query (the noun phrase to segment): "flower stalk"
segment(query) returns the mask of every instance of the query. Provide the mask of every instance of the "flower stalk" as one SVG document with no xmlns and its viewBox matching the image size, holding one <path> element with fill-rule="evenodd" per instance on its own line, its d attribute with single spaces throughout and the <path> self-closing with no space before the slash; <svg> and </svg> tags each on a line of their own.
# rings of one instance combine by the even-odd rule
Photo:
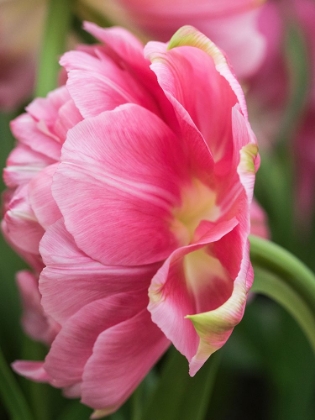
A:
<svg viewBox="0 0 315 420">
<path fill-rule="evenodd" d="M 60 69 L 58 61 L 61 54 L 65 51 L 65 47 L 67 38 L 67 34 L 71 20 L 71 10 L 72 0 L 50 0 L 47 12 L 46 22 L 38 69 L 37 80 L 35 92 L 35 96 L 45 96 L 50 91 L 57 87 L 58 74 Z"/>
<path fill-rule="evenodd" d="M 250 241 L 251 243 L 251 260 L 253 264 L 255 273 L 254 286 L 253 284 L 252 292 L 261 293 L 271 298 L 280 304 L 293 316 L 305 333 L 315 353 L 315 275 L 303 263 L 290 253 L 279 246 L 273 243 L 251 235 Z"/>
</svg>

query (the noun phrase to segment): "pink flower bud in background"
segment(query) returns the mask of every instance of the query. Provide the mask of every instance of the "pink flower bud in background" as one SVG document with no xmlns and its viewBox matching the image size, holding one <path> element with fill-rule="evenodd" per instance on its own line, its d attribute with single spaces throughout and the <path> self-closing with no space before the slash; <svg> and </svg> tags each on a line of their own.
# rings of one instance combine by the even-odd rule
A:
<svg viewBox="0 0 315 420">
<path fill-rule="evenodd" d="M 2 227 L 7 239 L 40 275 L 39 289 L 43 311 L 38 305 L 29 273 L 19 274 L 25 305 L 25 328 L 35 337 L 49 341 L 56 335 L 44 362 L 17 361 L 14 365 L 17 372 L 38 381 L 45 381 L 64 389 L 67 395 L 81 397 L 82 402 L 94 408 L 96 417 L 115 411 L 128 397 L 171 343 L 188 359 L 191 375 L 195 374 L 213 352 L 222 347 L 242 317 L 253 276 L 248 247 L 252 193 L 259 160 L 255 137 L 249 125 L 243 93 L 220 50 L 207 38 L 192 27 L 184 27 L 175 34 L 169 43 L 149 42 L 145 47 L 127 31 L 119 28 L 102 29 L 93 24 L 86 24 L 86 29 L 101 41 L 101 45 L 85 47 L 66 53 L 60 61 L 68 76 L 66 85 L 49 94 L 46 99 L 37 99 L 11 125 L 18 144 L 9 157 L 4 175 L 8 190 Z M 32 330 L 30 319 L 38 315 L 49 331 L 45 338 L 42 330 Z"/>
<path fill-rule="evenodd" d="M 257 71 L 265 55 L 265 40 L 258 28 L 258 20 L 263 0 L 203 0 L 198 2 L 191 0 L 175 0 L 171 1 L 165 0 L 118 0 L 117 2 L 124 14 L 124 23 L 128 20 L 134 27 L 142 30 L 147 36 L 164 41 L 168 40 L 175 30 L 184 25 L 191 24 L 215 42 L 219 48 L 225 52 L 234 69 L 237 76 L 241 78 L 248 77 Z M 98 0 L 87 0 L 97 8 Z"/>
<path fill-rule="evenodd" d="M 0 60 L 1 64 L 0 69 L 0 110 L 5 111 L 9 111 L 14 109 L 27 99 L 32 92 L 34 85 L 36 60 L 42 36 L 44 20 L 44 16 L 46 9 L 46 1 L 30 0 L 7 0 L 0 3 Z"/>
<path fill-rule="evenodd" d="M 305 100 L 304 109 L 299 109 L 294 128 L 291 132 L 289 138 L 282 140 L 287 141 L 288 153 L 292 155 L 294 161 L 295 179 L 295 199 L 296 220 L 300 227 L 304 227 L 304 232 L 308 231 L 308 226 L 313 216 L 315 205 L 314 195 L 315 179 L 315 149 L 314 144 L 315 114 L 315 3 L 311 0 L 289 0 L 287 1 L 270 1 L 266 3 L 259 17 L 259 28 L 267 43 L 267 53 L 260 69 L 249 81 L 247 98 L 251 121 L 258 138 L 261 150 L 272 151 L 279 131 L 280 124 L 283 124 L 283 115 L 288 104 L 291 86 L 290 73 L 298 71 L 291 68 L 294 51 L 291 51 L 291 57 L 286 53 L 285 42 L 289 25 L 297 31 L 305 47 L 304 68 L 308 67 L 309 73 L 309 84 Z M 300 90 L 300 85 L 295 88 Z M 297 55 L 302 52 L 296 51 Z"/>
</svg>

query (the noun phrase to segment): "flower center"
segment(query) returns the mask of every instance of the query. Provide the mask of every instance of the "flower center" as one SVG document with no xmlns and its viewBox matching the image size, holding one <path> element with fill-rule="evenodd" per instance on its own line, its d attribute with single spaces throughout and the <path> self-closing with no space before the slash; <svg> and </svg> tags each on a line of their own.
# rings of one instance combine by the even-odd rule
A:
<svg viewBox="0 0 315 420">
<path fill-rule="evenodd" d="M 216 204 L 216 193 L 204 184 L 199 179 L 194 179 L 191 184 L 188 185 L 183 188 L 182 193 L 181 205 L 175 208 L 173 212 L 174 218 L 172 222 L 172 229 L 182 245 L 188 245 L 193 239 L 195 230 L 202 220 L 214 221 L 220 216 L 220 209 Z"/>
</svg>

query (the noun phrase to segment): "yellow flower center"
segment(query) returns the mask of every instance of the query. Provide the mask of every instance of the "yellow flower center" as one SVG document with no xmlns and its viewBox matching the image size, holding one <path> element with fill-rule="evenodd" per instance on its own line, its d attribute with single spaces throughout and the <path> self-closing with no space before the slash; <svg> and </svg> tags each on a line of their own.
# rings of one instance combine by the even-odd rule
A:
<svg viewBox="0 0 315 420">
<path fill-rule="evenodd" d="M 202 220 L 214 221 L 219 217 L 220 209 L 216 204 L 216 193 L 199 180 L 195 179 L 183 189 L 182 194 L 181 205 L 175 208 L 173 212 L 172 230 L 182 245 L 188 245 L 193 239 L 195 230 Z"/>
</svg>

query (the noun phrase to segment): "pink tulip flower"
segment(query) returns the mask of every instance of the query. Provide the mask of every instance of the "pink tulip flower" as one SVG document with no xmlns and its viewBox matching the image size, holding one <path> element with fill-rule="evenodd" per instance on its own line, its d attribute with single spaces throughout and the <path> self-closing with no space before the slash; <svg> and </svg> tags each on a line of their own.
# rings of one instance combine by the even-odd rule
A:
<svg viewBox="0 0 315 420">
<path fill-rule="evenodd" d="M 314 195 L 315 179 L 315 152 L 314 141 L 315 119 L 315 3 L 311 0 L 296 0 L 274 1 L 270 0 L 264 7 L 259 19 L 259 27 L 266 40 L 268 53 L 260 69 L 250 81 L 247 98 L 252 123 L 259 140 L 261 149 L 272 150 L 277 135 L 279 131 L 279 125 L 283 119 L 283 113 L 288 104 L 288 100 L 290 92 L 290 74 L 291 68 L 285 50 L 285 38 L 288 25 L 292 25 L 299 33 L 300 41 L 304 43 L 306 58 L 304 65 L 309 71 L 309 85 L 305 102 L 305 107 L 297 117 L 295 130 L 292 134 L 291 151 L 295 166 L 295 198 L 296 219 L 300 227 L 304 228 L 305 233 L 313 216 L 315 205 Z"/>
<path fill-rule="evenodd" d="M 166 0 L 117 0 L 118 4 L 121 4 L 123 11 L 128 13 L 129 20 L 137 28 L 142 29 L 144 33 L 151 37 L 165 41 L 180 27 L 187 24 L 193 25 L 216 43 L 227 55 L 238 77 L 242 78 L 247 77 L 255 73 L 259 67 L 265 55 L 265 40 L 258 28 L 258 20 L 263 0 L 202 0 L 197 2 L 192 0 L 174 0 L 170 2 Z M 96 4 L 98 0 L 92 0 Z"/>
<path fill-rule="evenodd" d="M 80 397 L 83 403 L 95 409 L 94 418 L 111 413 L 123 403 L 171 343 L 188 359 L 191 375 L 195 374 L 213 352 L 222 347 L 242 317 L 253 276 L 249 255 L 250 208 L 256 171 L 259 164 L 255 137 L 249 125 L 243 93 L 220 50 L 207 38 L 192 27 L 182 27 L 168 43 L 149 42 L 145 47 L 127 31 L 119 28 L 102 29 L 93 24 L 86 24 L 86 29 L 103 43 L 97 46 L 83 47 L 65 54 L 60 61 L 67 73 L 67 84 L 53 92 L 45 99 L 37 99 L 11 125 L 19 144 L 9 157 L 4 177 L 9 188 L 2 230 L 10 242 L 40 272 L 39 289 L 46 322 L 55 322 L 50 337 L 55 336 L 45 361 L 18 361 L 13 365 L 16 371 L 36 381 L 43 381 L 64 389 L 65 395 Z M 41 312 L 35 304 L 32 309 Z"/>
</svg>

